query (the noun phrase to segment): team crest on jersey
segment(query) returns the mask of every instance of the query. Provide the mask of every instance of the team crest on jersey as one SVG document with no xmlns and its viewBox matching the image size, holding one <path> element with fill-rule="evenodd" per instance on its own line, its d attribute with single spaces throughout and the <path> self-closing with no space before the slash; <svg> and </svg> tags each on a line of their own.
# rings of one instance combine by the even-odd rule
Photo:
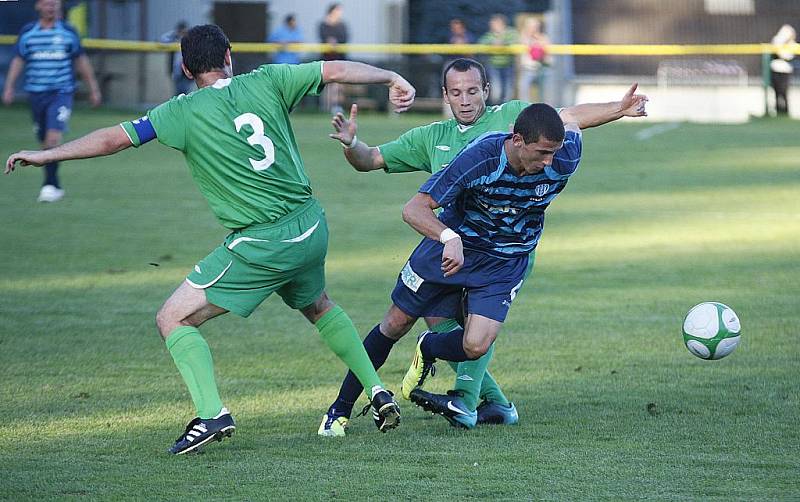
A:
<svg viewBox="0 0 800 502">
<path fill-rule="evenodd" d="M 551 188 L 550 184 L 545 183 L 537 185 L 534 189 L 535 196 L 530 196 L 529 200 L 533 202 L 542 202 L 546 199 L 546 195 L 547 195 Z"/>
</svg>

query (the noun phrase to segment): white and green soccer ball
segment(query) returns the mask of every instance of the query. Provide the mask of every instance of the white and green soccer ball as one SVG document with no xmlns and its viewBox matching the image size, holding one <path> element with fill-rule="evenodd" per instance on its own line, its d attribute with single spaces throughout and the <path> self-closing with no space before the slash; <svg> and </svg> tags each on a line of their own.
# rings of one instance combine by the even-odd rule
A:
<svg viewBox="0 0 800 502">
<path fill-rule="evenodd" d="M 693 307 L 686 316 L 683 323 L 683 336 L 685 345 L 692 354 L 703 359 L 720 359 L 732 353 L 739 343 L 741 327 L 738 315 L 729 307 L 719 302 L 704 302 Z"/>
</svg>

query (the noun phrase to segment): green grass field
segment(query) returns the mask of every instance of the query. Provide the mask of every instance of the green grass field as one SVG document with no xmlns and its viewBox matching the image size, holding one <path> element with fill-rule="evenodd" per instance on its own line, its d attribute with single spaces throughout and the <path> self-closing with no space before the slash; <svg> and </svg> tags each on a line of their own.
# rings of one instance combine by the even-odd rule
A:
<svg viewBox="0 0 800 502">
<path fill-rule="evenodd" d="M 165 453 L 195 410 L 154 325 L 154 312 L 194 265 L 224 237 L 177 153 L 155 143 L 108 158 L 63 164 L 62 177 L 68 197 L 52 206 L 35 203 L 41 172 L 30 167 L 0 179 L 0 295 L 0 455 L 4 468 L 0 499 L 302 499 L 565 499 L 800 499 L 800 403 L 798 399 L 800 303 L 800 122 L 772 120 L 734 126 L 686 124 L 642 142 L 633 135 L 650 124 L 621 123 L 586 132 L 582 169 L 550 210 L 533 279 L 524 287 L 499 338 L 492 371 L 519 408 L 521 425 L 460 431 L 404 402 L 402 427 L 383 436 L 366 417 L 354 420 L 347 439 L 317 438 L 319 418 L 336 394 L 344 369 L 301 316 L 272 297 L 246 321 L 229 314 L 202 327 L 214 355 L 221 394 L 238 422 L 233 439 L 209 446 L 202 455 L 173 457 Z M 338 145 L 327 139 L 327 116 L 298 115 L 294 127 L 317 195 L 327 208 L 332 235 L 328 264 L 328 290 L 348 311 L 363 335 L 383 316 L 397 273 L 419 237 L 400 220 L 400 209 L 426 177 L 419 175 L 358 174 L 345 163 Z M 681 318 L 692 305 L 708 299 L 732 305 L 743 321 L 742 343 L 734 354 L 721 361 L 698 360 L 682 346 Z M 27 109 L 18 107 L 1 111 L 0 156 L 34 145 Z M 374 145 L 433 118 L 417 114 L 392 118 L 365 115 L 358 137 Z M 69 138 L 136 115 L 78 109 Z M 380 375 L 396 391 L 413 350 L 413 334 L 399 343 Z M 452 384 L 453 373 L 443 365 L 428 387 L 442 392 Z"/>
</svg>

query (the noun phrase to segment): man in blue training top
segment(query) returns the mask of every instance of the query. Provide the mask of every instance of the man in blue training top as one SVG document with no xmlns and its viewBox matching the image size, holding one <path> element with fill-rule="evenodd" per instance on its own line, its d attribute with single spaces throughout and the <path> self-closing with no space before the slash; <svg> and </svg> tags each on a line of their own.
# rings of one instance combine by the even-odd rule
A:
<svg viewBox="0 0 800 502">
<path fill-rule="evenodd" d="M 487 353 L 498 333 L 513 301 L 525 278 L 529 257 L 541 237 L 546 207 L 563 189 L 578 166 L 582 149 L 581 133 L 576 122 L 564 123 L 556 110 L 546 104 L 533 104 L 524 109 L 517 118 L 512 133 L 487 133 L 471 143 L 444 169 L 434 174 L 404 207 L 402 219 L 425 237 L 412 254 L 401 272 L 392 295 L 393 305 L 390 311 L 402 312 L 406 320 L 398 328 L 408 330 L 420 316 L 454 317 L 463 305 L 466 328 L 443 333 L 425 332 L 419 337 L 411 367 L 403 379 L 402 394 L 427 410 L 443 415 L 451 424 L 471 428 L 476 424 L 477 412 L 466 407 L 457 394 L 439 395 L 423 391 L 421 387 L 436 358 L 457 362 L 476 359 Z M 444 208 L 438 218 L 433 211 Z"/>
<path fill-rule="evenodd" d="M 278 43 L 282 44 L 282 50 L 275 53 L 272 60 L 273 64 L 297 64 L 301 63 L 299 53 L 287 51 L 285 45 L 291 43 L 303 43 L 303 37 L 302 32 L 299 28 L 294 14 L 288 14 L 284 20 L 284 24 L 269 36 L 267 41 L 271 43 Z"/>
<path fill-rule="evenodd" d="M 39 20 L 25 25 L 21 30 L 14 48 L 15 55 L 10 64 L 4 87 L 2 99 L 5 106 L 13 103 L 15 82 L 25 68 L 25 80 L 24 89 L 28 92 L 36 133 L 43 149 L 53 148 L 60 145 L 71 114 L 75 84 L 73 63 L 89 88 L 91 105 L 96 106 L 101 103 L 101 94 L 90 62 L 81 45 L 79 36 L 74 27 L 61 20 L 62 5 L 60 0 L 37 0 L 35 8 L 39 14 Z M 63 198 L 64 192 L 57 177 L 58 161 L 44 165 L 45 178 L 38 198 L 38 202 L 55 202 Z"/>
</svg>

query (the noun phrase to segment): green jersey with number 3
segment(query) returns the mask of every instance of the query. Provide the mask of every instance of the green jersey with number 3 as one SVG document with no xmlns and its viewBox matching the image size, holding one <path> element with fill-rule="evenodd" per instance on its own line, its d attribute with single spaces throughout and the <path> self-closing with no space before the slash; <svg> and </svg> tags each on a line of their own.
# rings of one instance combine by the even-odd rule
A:
<svg viewBox="0 0 800 502">
<path fill-rule="evenodd" d="M 520 112 L 531 103 L 513 100 L 502 104 L 487 107 L 484 113 L 474 124 L 466 126 L 460 124 L 454 119 L 441 121 L 409 130 L 394 141 L 379 146 L 388 173 L 423 171 L 435 173 L 442 169 L 471 141 L 486 133 L 498 131 L 509 132 Z"/>
<path fill-rule="evenodd" d="M 159 142 L 183 152 L 193 177 L 218 219 L 226 228 L 237 229 L 260 223 L 272 223 L 303 204 L 311 197 L 312 191 L 289 119 L 289 114 L 305 95 L 318 94 L 323 86 L 321 61 L 297 65 L 264 65 L 250 73 L 224 79 L 187 95 L 178 96 L 148 112 L 147 117 L 155 130 Z M 135 146 L 140 144 L 135 128 L 128 122 L 122 124 Z"/>
</svg>

